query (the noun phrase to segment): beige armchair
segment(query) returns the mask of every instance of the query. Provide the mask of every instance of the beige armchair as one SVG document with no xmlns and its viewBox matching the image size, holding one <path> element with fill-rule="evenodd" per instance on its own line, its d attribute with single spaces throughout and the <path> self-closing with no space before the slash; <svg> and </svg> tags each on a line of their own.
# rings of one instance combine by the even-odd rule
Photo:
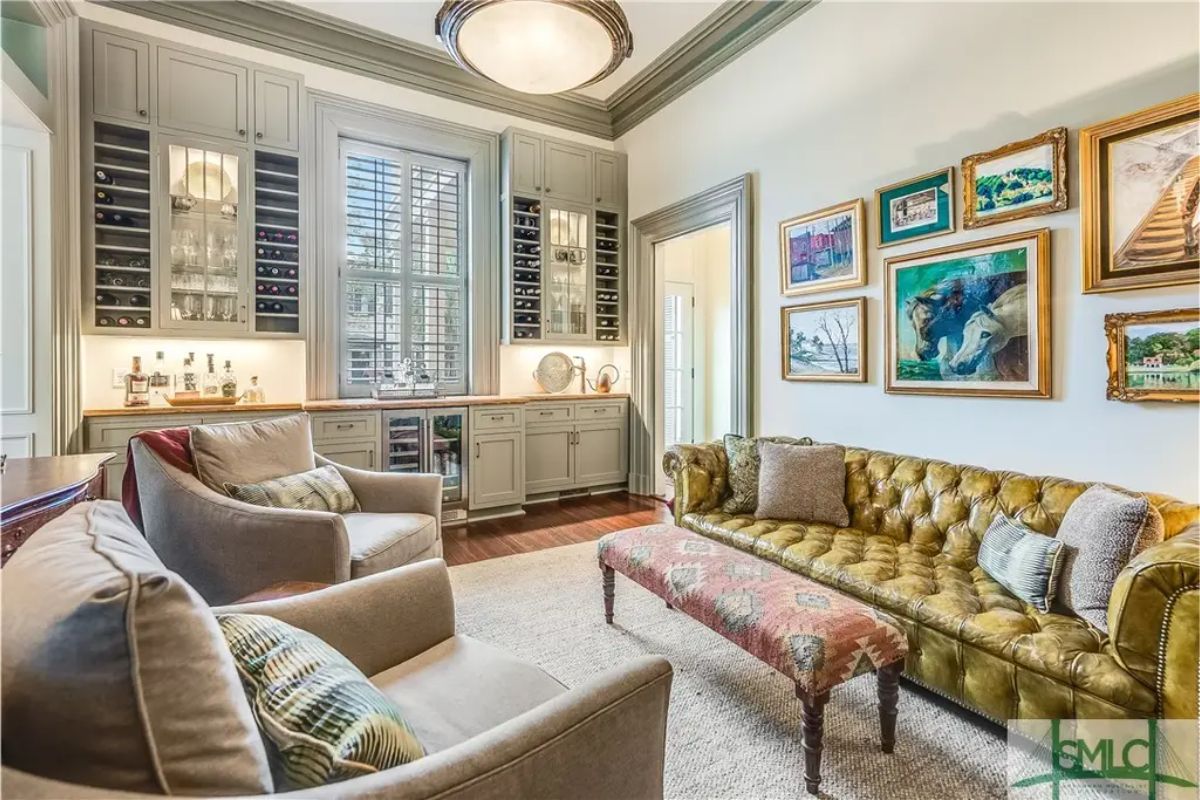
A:
<svg viewBox="0 0 1200 800">
<path fill-rule="evenodd" d="M 338 583 L 442 555 L 441 522 L 442 479 L 440 475 L 379 473 L 349 468 L 315 455 L 316 465 L 332 465 L 341 473 L 359 500 L 361 511 L 346 514 L 261 507 L 241 502 L 212 489 L 193 475 L 167 464 L 139 439 L 131 442 L 145 536 L 166 565 L 181 575 L 211 604 L 229 603 L 282 580 Z"/>
</svg>

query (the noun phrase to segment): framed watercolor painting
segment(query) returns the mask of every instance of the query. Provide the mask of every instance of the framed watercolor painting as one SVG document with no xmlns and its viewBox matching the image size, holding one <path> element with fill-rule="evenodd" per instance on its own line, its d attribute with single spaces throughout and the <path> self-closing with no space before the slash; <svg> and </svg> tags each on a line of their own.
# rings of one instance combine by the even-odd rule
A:
<svg viewBox="0 0 1200 800">
<path fill-rule="evenodd" d="M 784 295 L 790 296 L 841 288 L 866 285 L 864 203 L 860 198 L 780 222 L 780 250 L 782 289 Z"/>
<path fill-rule="evenodd" d="M 1105 315 L 1105 327 L 1108 343 L 1108 375 L 1107 398 L 1111 400 L 1148 401 L 1200 402 L 1200 309 L 1177 310 L 1134 313 L 1118 313 Z"/>
<path fill-rule="evenodd" d="M 1050 281 L 1050 230 L 1042 229 L 885 259 L 885 390 L 890 393 L 1045 398 L 1051 395 Z"/>
<path fill-rule="evenodd" d="M 963 159 L 961 166 L 964 198 L 963 227 L 967 229 L 1064 210 L 1068 208 L 1067 175 L 1067 128 L 1060 127 L 1023 141 L 1015 142 L 989 152 L 970 155 Z"/>
<path fill-rule="evenodd" d="M 782 355 L 782 378 L 792 381 L 829 381 L 866 382 L 866 297 L 845 300 L 789 306 L 781 309 Z"/>
<path fill-rule="evenodd" d="M 953 166 L 948 168 L 887 186 L 875 191 L 875 201 L 878 230 L 877 245 L 881 248 L 953 232 L 955 227 L 954 189 Z"/>
<path fill-rule="evenodd" d="M 1193 283 L 1200 280 L 1200 94 L 1195 94 L 1082 130 L 1080 134 L 1080 162 L 1082 169 L 1081 231 L 1084 293 L 1093 293 Z"/>
</svg>

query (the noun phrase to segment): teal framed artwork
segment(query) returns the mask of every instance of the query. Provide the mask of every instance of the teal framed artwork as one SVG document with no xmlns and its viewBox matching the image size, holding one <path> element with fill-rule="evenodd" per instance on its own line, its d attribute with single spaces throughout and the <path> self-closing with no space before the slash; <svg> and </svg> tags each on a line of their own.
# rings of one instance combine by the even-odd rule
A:
<svg viewBox="0 0 1200 800">
<path fill-rule="evenodd" d="M 878 189 L 875 194 L 878 228 L 878 247 L 883 248 L 905 242 L 919 240 L 952 232 L 956 230 L 954 199 L 954 167 L 947 168 Z"/>
</svg>

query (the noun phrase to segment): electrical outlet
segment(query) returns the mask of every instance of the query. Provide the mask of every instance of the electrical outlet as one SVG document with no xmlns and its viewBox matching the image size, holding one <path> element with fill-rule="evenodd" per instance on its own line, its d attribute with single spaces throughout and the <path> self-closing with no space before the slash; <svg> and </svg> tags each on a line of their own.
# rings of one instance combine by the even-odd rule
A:
<svg viewBox="0 0 1200 800">
<path fill-rule="evenodd" d="M 112 388 L 124 388 L 125 382 L 125 375 L 127 374 L 128 370 L 122 367 L 114 367 L 112 371 Z"/>
</svg>

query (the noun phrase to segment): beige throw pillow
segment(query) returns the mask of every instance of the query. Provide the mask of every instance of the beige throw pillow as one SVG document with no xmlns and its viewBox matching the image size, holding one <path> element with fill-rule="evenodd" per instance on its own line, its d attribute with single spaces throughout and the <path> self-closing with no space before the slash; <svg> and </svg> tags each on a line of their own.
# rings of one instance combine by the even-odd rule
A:
<svg viewBox="0 0 1200 800">
<path fill-rule="evenodd" d="M 192 454 L 198 478 L 212 489 L 224 493 L 224 484 L 251 484 L 313 470 L 316 466 L 314 458 L 309 415 L 297 414 L 285 417 L 254 422 L 195 426 L 190 429 Z"/>
<path fill-rule="evenodd" d="M 757 517 L 828 524 L 845 528 L 849 523 L 849 513 L 844 501 L 846 480 L 845 465 L 845 448 L 838 445 L 802 445 L 780 444 L 763 441 L 759 449 L 760 460 Z"/>
</svg>

